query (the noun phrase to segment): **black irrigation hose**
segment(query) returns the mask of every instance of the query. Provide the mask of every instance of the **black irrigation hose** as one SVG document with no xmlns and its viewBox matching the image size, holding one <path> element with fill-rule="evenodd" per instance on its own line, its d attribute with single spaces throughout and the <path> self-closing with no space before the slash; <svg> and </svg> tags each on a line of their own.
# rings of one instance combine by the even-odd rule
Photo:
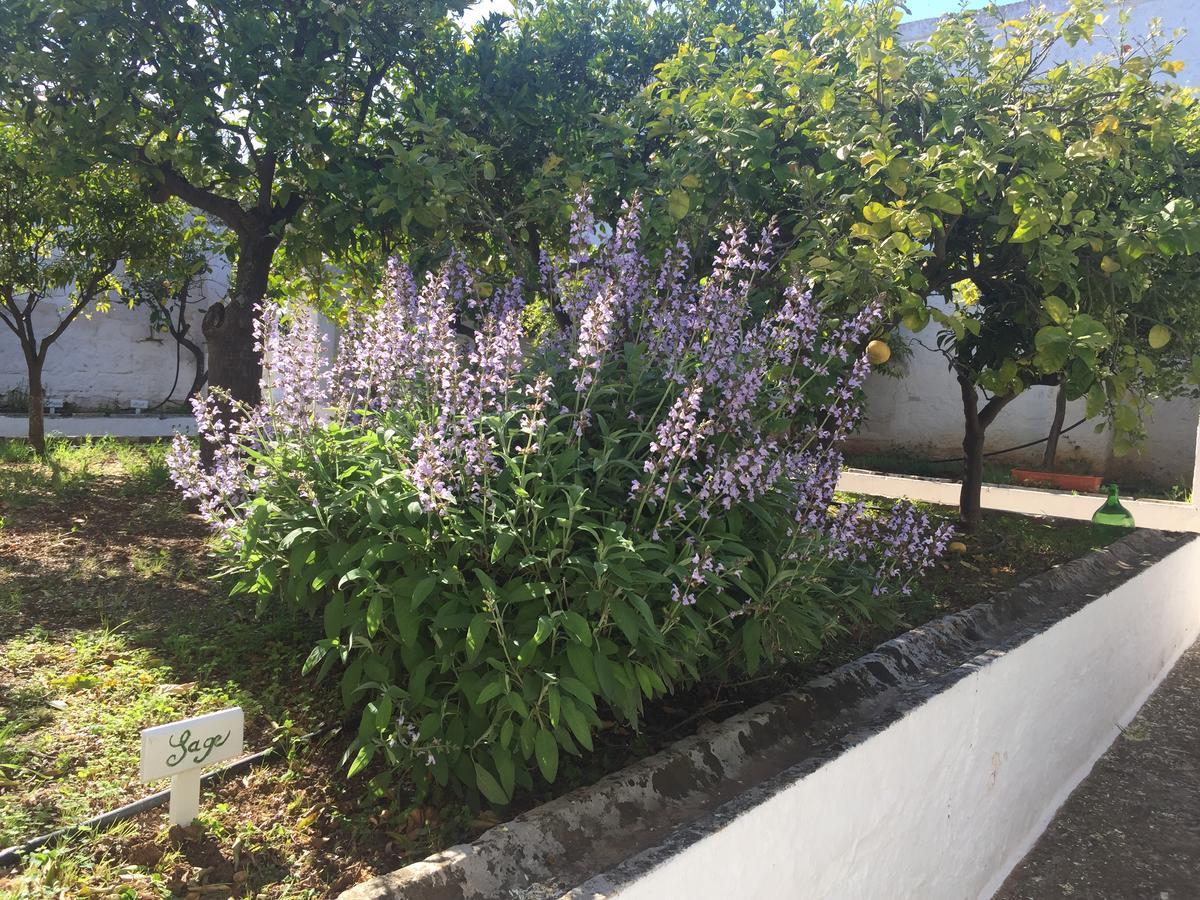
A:
<svg viewBox="0 0 1200 900">
<path fill-rule="evenodd" d="M 177 357 L 175 375 L 171 388 L 166 397 L 157 404 L 147 409 L 146 412 L 152 412 L 159 409 L 168 403 L 171 399 L 178 385 L 179 378 L 181 371 L 181 361 L 182 345 L 176 340 Z"/>
<path fill-rule="evenodd" d="M 23 856 L 50 843 L 96 829 L 105 828 L 142 812 L 164 804 L 170 797 L 170 789 L 153 794 L 113 810 L 75 824 L 35 837 L 20 844 L 0 850 L 0 866 L 7 866 L 19 862 Z M 216 782 L 271 760 L 283 752 L 283 746 L 276 745 L 217 768 L 203 775 L 201 781 L 202 785 Z M 310 741 L 337 730 L 341 725 L 324 727 L 301 737 L 300 741 Z"/>
<path fill-rule="evenodd" d="M 1001 455 L 1035 446 L 1047 442 L 1051 436 L 1047 436 L 1033 441 L 1012 447 L 985 453 L 984 458 Z M 959 462 L 965 461 L 965 457 L 949 458 L 926 461 L 930 464 L 939 464 Z M 1085 417 L 1059 432 L 1060 436 L 1085 423 L 1089 419 Z"/>
</svg>

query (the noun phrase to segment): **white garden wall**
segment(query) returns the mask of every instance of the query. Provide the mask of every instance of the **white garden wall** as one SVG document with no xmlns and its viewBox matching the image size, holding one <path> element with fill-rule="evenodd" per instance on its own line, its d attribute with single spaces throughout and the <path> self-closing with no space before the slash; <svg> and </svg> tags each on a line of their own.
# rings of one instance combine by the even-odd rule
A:
<svg viewBox="0 0 1200 900">
<path fill-rule="evenodd" d="M 129 410 L 131 400 L 147 400 L 152 406 L 169 397 L 177 403 L 183 400 L 192 382 L 194 367 L 191 355 L 184 349 L 179 357 L 180 367 L 178 382 L 172 392 L 176 372 L 177 344 L 169 333 L 152 331 L 148 311 L 114 304 L 107 313 L 94 312 L 75 321 L 49 349 L 43 377 L 47 398 L 61 398 L 81 410 Z M 8 328 L 0 325 L 0 405 L 12 391 L 27 393 L 28 381 L 24 358 L 17 339 Z M 228 282 L 228 264 L 217 255 L 210 260 L 212 272 L 196 283 L 202 300 L 189 306 L 189 338 L 203 345 L 200 322 L 209 305 L 223 296 Z M 60 321 L 60 304 L 48 297 L 39 304 L 34 321 L 39 338 L 53 330 Z"/>
<path fill-rule="evenodd" d="M 196 421 L 191 415 L 149 414 L 138 415 L 126 413 L 112 416 L 92 415 L 48 416 L 45 421 L 46 435 L 73 438 L 100 437 L 104 436 L 135 439 L 168 438 L 177 433 L 196 434 Z M 26 415 L 0 414 L 0 438 L 25 438 L 28 434 L 28 419 Z"/>
<path fill-rule="evenodd" d="M 964 426 L 959 387 L 942 354 L 927 348 L 935 338 L 934 326 L 916 336 L 902 327 L 899 338 L 911 347 L 912 356 L 890 363 L 891 374 L 871 374 L 866 385 L 866 418 L 849 443 L 851 450 L 870 452 L 902 451 L 930 459 L 950 459 L 960 457 Z M 1200 423 L 1200 400 L 1177 399 L 1152 403 L 1147 421 L 1147 440 L 1135 453 L 1119 458 L 1112 456 L 1110 431 L 1095 432 L 1095 423 L 1088 422 L 1062 436 L 1059 447 L 1059 463 L 1076 463 L 1087 471 L 1119 477 L 1134 476 L 1167 485 L 1191 485 L 1196 457 L 1197 428 Z M 1022 445 L 1046 436 L 1053 418 L 1056 387 L 1031 387 L 1002 411 L 987 433 L 987 451 Z M 999 457 L 1000 461 L 1013 464 L 1039 464 L 1044 448 L 1040 445 Z M 1084 401 L 1069 402 L 1065 422 L 1069 426 L 1083 417 Z"/>
<path fill-rule="evenodd" d="M 965 668 L 965 675 L 884 729 L 673 855 L 611 895 L 630 900 L 686 897 L 690 900 L 840 898 L 918 897 L 927 900 L 990 897 L 1037 838 L 1060 806 L 1182 653 L 1200 634 L 1200 540 L 1192 540 L 1143 572 L 1011 650 L 987 653 Z"/>
</svg>

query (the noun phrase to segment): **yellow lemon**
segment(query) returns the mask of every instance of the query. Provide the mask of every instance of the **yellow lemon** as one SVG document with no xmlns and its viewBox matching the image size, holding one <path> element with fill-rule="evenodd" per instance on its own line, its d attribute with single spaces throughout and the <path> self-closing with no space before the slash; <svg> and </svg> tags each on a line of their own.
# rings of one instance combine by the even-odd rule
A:
<svg viewBox="0 0 1200 900">
<path fill-rule="evenodd" d="M 866 348 L 867 358 L 872 365 L 878 366 L 887 363 L 891 356 L 891 351 L 890 347 L 886 342 L 877 339 L 869 342 Z"/>
<path fill-rule="evenodd" d="M 1161 349 L 1169 343 L 1172 335 L 1170 329 L 1165 326 L 1160 324 L 1156 324 L 1149 330 L 1148 341 L 1151 348 L 1156 350 Z"/>
</svg>

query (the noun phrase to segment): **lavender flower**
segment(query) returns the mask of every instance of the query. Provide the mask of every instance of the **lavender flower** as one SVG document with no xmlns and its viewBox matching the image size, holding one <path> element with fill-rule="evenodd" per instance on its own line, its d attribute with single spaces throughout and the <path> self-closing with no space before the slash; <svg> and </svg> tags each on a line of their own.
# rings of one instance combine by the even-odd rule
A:
<svg viewBox="0 0 1200 900">
<path fill-rule="evenodd" d="M 464 257 L 456 252 L 421 280 L 395 259 L 377 296 L 350 311 L 333 360 L 310 310 L 269 305 L 260 312 L 255 341 L 266 362 L 262 403 L 230 419 L 218 413 L 230 404 L 218 394 L 195 405 L 198 430 L 212 457 L 203 463 L 194 445 L 179 437 L 168 457 L 174 479 L 214 528 L 235 529 L 264 477 L 288 477 L 262 470 L 262 448 L 308 454 L 327 428 L 378 430 L 420 509 L 436 520 L 512 502 L 510 478 L 535 479 L 569 453 L 581 488 L 629 499 L 620 524 L 629 540 L 681 540 L 695 552 L 672 573 L 672 599 L 683 607 L 725 592 L 734 567 L 715 562 L 705 536 L 726 516 L 765 501 L 787 505 L 791 525 L 781 538 L 785 556 L 870 566 L 881 591 L 905 585 L 942 553 L 949 533 L 909 506 L 898 505 L 880 517 L 860 503 L 840 503 L 835 492 L 842 460 L 835 449 L 861 417 L 861 386 L 870 369 L 861 348 L 883 316 L 875 302 L 849 317 L 830 316 L 803 283 L 790 284 L 764 313 L 751 300 L 771 262 L 777 235 L 769 228 L 753 240 L 744 228 L 728 229 L 707 277 L 696 279 L 688 247 L 676 244 L 653 272 L 641 250 L 640 204 L 627 203 L 614 229 L 597 220 L 586 197 L 578 200 L 564 256 L 542 255 L 536 294 L 518 278 L 487 296 Z M 536 337 L 522 328 L 529 307 L 552 303 L 558 327 Z M 312 492 L 297 476 L 296 494 Z"/>
</svg>

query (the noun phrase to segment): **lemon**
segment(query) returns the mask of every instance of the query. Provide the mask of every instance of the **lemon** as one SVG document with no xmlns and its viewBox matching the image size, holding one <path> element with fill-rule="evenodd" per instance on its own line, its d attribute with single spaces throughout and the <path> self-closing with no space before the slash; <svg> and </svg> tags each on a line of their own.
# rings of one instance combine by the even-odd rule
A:
<svg viewBox="0 0 1200 900">
<path fill-rule="evenodd" d="M 877 339 L 869 342 L 866 348 L 866 354 L 869 361 L 872 365 L 878 366 L 887 363 L 891 356 L 891 351 L 890 347 L 886 342 Z"/>
<path fill-rule="evenodd" d="M 963 542 L 957 541 L 949 542 L 948 549 L 951 553 L 962 554 L 967 553 L 967 547 Z"/>
<path fill-rule="evenodd" d="M 1149 330 L 1148 341 L 1151 348 L 1156 350 L 1161 349 L 1167 345 L 1171 339 L 1171 332 L 1169 328 L 1161 324 L 1156 324 Z"/>
</svg>

